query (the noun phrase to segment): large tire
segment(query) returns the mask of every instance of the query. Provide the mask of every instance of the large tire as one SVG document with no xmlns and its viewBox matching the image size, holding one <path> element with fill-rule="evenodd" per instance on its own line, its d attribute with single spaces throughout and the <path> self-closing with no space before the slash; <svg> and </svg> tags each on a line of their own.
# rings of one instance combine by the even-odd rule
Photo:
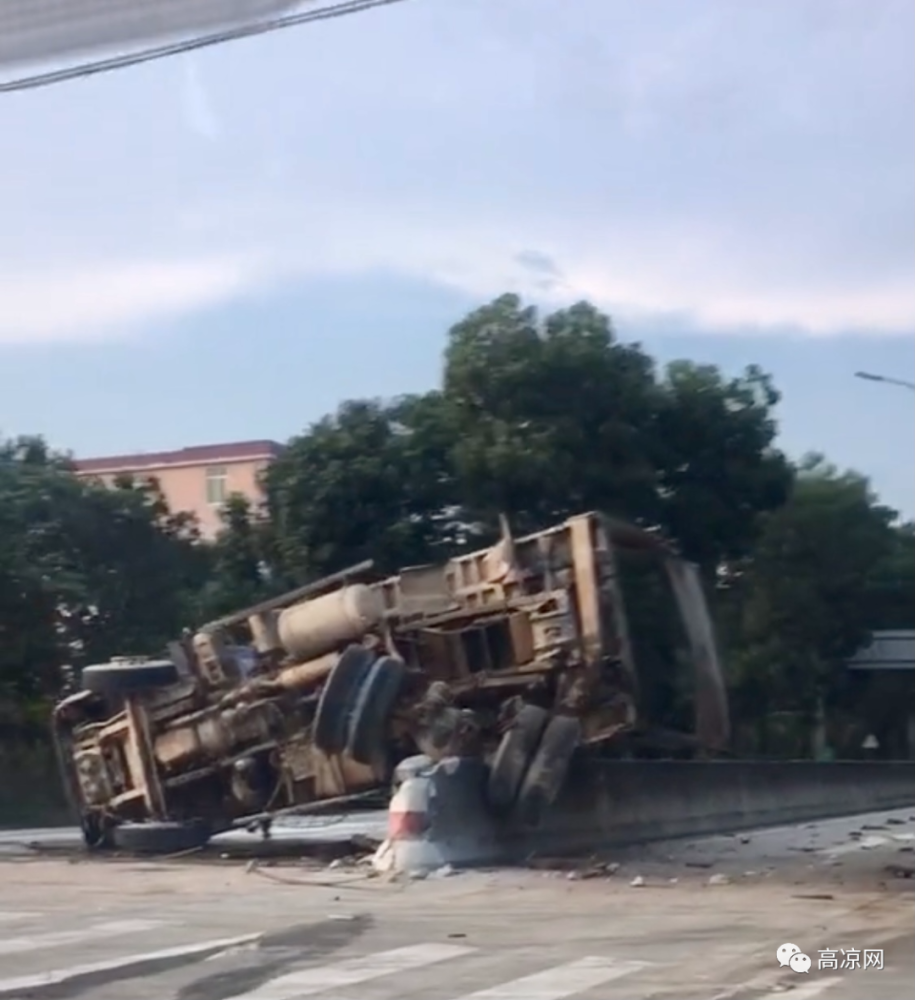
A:
<svg viewBox="0 0 915 1000">
<path fill-rule="evenodd" d="M 362 685 L 350 719 L 347 751 L 354 760 L 369 766 L 379 759 L 379 752 L 384 750 L 388 723 L 404 681 L 406 669 L 402 661 L 390 656 L 383 656 L 374 663 Z"/>
<path fill-rule="evenodd" d="M 522 785 L 517 802 L 517 816 L 525 826 L 534 827 L 539 825 L 547 809 L 554 803 L 562 788 L 573 756 L 581 740 L 581 726 L 578 719 L 568 716 L 554 716 L 546 726 L 539 746 Z"/>
<path fill-rule="evenodd" d="M 180 680 L 178 668 L 169 660 L 158 660 L 132 663 L 107 663 L 89 666 L 82 671 L 82 684 L 85 689 L 99 695 L 116 698 L 171 686 Z"/>
<path fill-rule="evenodd" d="M 318 701 L 314 723 L 314 742 L 316 747 L 327 755 L 341 754 L 346 747 L 349 733 L 349 723 L 363 685 L 375 659 L 374 653 L 364 647 L 355 644 L 347 647 L 327 678 Z"/>
<path fill-rule="evenodd" d="M 155 821 L 143 823 L 126 823 L 115 827 L 113 831 L 113 843 L 117 849 L 136 854 L 154 854 L 161 855 L 174 854 L 201 848 L 209 841 L 211 834 L 209 826 L 200 819 L 182 822 Z"/>
<path fill-rule="evenodd" d="M 496 812 L 507 813 L 512 809 L 549 719 L 548 711 L 534 705 L 526 704 L 519 709 L 510 728 L 504 733 L 490 766 L 487 788 L 487 800 Z"/>
</svg>

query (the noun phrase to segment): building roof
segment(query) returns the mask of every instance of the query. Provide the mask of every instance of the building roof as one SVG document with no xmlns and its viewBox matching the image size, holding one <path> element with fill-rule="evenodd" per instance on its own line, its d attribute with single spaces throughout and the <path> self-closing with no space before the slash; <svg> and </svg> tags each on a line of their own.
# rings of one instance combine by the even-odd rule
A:
<svg viewBox="0 0 915 1000">
<path fill-rule="evenodd" d="M 882 669 L 900 670 L 915 669 L 915 630 L 886 630 L 873 632 L 871 642 L 856 653 L 848 662 L 848 667 L 852 669 L 877 670 Z"/>
<path fill-rule="evenodd" d="M 79 459 L 73 462 L 77 473 L 90 474 L 111 474 L 123 472 L 134 472 L 180 466 L 209 465 L 260 460 L 277 457 L 283 451 L 283 446 L 276 442 L 268 440 L 247 441 L 188 447 L 174 451 L 130 454 L 114 456 Z"/>
</svg>

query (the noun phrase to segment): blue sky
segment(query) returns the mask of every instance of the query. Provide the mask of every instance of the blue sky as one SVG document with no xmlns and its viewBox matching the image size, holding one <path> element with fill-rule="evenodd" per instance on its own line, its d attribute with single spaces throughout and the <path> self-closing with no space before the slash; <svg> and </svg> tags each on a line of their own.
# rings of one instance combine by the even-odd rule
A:
<svg viewBox="0 0 915 1000">
<path fill-rule="evenodd" d="M 641 341 L 661 360 L 687 356 L 735 371 L 754 361 L 772 372 L 785 397 L 779 409 L 783 446 L 794 456 L 812 448 L 868 474 L 887 503 L 915 516 L 915 397 L 903 389 L 855 380 L 857 368 L 915 379 L 915 9 L 909 0 L 650 0 L 414 0 L 387 8 L 42 90 L 0 96 L 0 431 L 39 434 L 82 455 L 160 449 L 242 438 L 287 438 L 347 397 L 423 390 L 438 379 L 445 330 L 466 311 L 507 289 L 549 307 L 585 296 L 612 314 L 621 339 Z M 541 260 L 554 276 L 545 288 Z"/>
</svg>

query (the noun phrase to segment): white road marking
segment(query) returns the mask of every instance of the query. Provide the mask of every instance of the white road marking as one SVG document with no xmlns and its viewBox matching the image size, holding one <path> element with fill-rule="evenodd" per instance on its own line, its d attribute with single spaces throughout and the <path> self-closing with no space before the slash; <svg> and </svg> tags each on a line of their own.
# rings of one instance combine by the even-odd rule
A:
<svg viewBox="0 0 915 1000">
<path fill-rule="evenodd" d="M 785 1000 L 787 996 L 792 1000 L 809 1000 L 820 995 L 834 985 L 842 981 L 842 977 L 828 977 L 823 979 L 814 979 L 791 988 L 789 992 L 784 991 L 767 993 L 759 1000 Z"/>
<path fill-rule="evenodd" d="M 277 977 L 246 993 L 237 995 L 231 1000 L 292 1000 L 358 984 L 399 972 L 415 969 L 476 952 L 476 948 L 436 943 L 428 943 L 399 948 L 346 960 L 331 964 L 303 969 Z"/>
<path fill-rule="evenodd" d="M 152 930 L 163 925 L 161 921 L 136 919 L 132 920 L 111 921 L 92 925 L 79 930 L 55 932 L 11 938 L 0 940 L 0 956 L 55 947 L 66 946 L 98 938 L 102 941 L 106 938 Z"/>
<path fill-rule="evenodd" d="M 47 972 L 4 979 L 0 979 L 0 996 L 21 993 L 63 983 L 81 977 L 108 972 L 126 967 L 197 954 L 202 952 L 223 950 L 253 942 L 261 938 L 260 933 L 240 937 L 212 940 L 189 945 L 177 946 L 156 951 L 123 956 L 118 958 L 53 970 Z"/>
<path fill-rule="evenodd" d="M 39 913 L 28 911 L 0 911 L 0 923 L 11 923 L 19 921 L 26 921 L 41 916 Z"/>
<path fill-rule="evenodd" d="M 891 840 L 887 837 L 878 835 L 867 836 L 867 837 L 831 848 L 824 848 L 820 853 L 830 857 L 836 857 L 862 850 L 868 850 L 888 844 Z"/>
<path fill-rule="evenodd" d="M 589 956 L 493 987 L 462 996 L 456 1000 L 560 1000 L 624 977 L 647 967 L 648 963 L 633 961 L 622 961 L 608 957 Z"/>
</svg>

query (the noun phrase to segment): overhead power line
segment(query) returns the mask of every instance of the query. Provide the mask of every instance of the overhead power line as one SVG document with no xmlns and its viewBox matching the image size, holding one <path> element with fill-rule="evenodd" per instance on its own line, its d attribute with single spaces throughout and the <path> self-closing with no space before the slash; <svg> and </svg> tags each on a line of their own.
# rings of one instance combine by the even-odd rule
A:
<svg viewBox="0 0 915 1000">
<path fill-rule="evenodd" d="M 314 22 L 333 19 L 400 2 L 405 0 L 345 0 L 321 8 L 283 16 L 249 25 L 234 27 L 122 55 L 85 62 L 63 69 L 41 73 L 0 83 L 0 93 L 33 89 L 141 64 L 199 49 Z"/>
</svg>

